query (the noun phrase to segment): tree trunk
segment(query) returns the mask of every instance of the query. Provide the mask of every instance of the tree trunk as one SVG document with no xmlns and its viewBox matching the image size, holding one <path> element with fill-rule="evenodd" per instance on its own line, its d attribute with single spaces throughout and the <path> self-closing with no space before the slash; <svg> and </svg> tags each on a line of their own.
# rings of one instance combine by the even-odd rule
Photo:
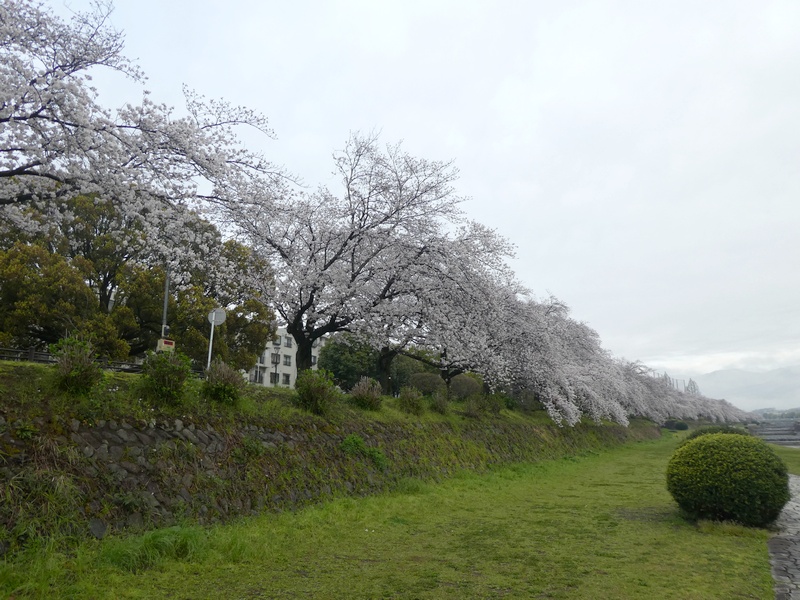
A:
<svg viewBox="0 0 800 600">
<path fill-rule="evenodd" d="M 298 377 L 305 370 L 311 369 L 312 365 L 312 347 L 313 341 L 300 336 L 294 335 L 297 348 L 295 358 Z"/>
<path fill-rule="evenodd" d="M 391 387 L 391 368 L 394 358 L 398 355 L 398 351 L 389 347 L 385 347 L 380 350 L 377 362 L 379 383 L 380 383 L 384 394 L 390 395 L 394 393 Z"/>
</svg>

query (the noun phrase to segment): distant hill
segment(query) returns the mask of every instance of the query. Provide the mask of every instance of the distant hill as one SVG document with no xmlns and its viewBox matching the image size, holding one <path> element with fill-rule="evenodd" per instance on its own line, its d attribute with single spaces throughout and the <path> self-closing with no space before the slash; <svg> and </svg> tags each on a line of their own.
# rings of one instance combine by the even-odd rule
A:
<svg viewBox="0 0 800 600">
<path fill-rule="evenodd" d="M 703 395 L 712 398 L 725 399 L 744 410 L 753 410 L 763 408 L 773 408 L 782 410 L 800 407 L 800 366 L 795 366 L 762 372 L 755 372 L 738 369 L 721 370 L 694 377 Z"/>
</svg>

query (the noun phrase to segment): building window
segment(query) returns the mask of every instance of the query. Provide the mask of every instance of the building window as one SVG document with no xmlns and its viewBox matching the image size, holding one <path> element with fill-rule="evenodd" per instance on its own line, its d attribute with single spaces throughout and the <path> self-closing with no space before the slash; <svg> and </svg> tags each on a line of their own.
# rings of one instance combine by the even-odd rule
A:
<svg viewBox="0 0 800 600">
<path fill-rule="evenodd" d="M 284 343 L 285 347 L 290 348 L 292 347 L 292 337 L 288 336 L 285 336 L 284 341 Z"/>
<path fill-rule="evenodd" d="M 290 385 L 290 374 L 283 374 L 282 379 L 282 383 L 287 386 Z"/>
<path fill-rule="evenodd" d="M 312 355 L 311 360 L 312 367 L 313 366 L 317 364 L 317 356 Z"/>
<path fill-rule="evenodd" d="M 275 353 L 271 354 L 271 364 L 276 365 L 276 364 L 280 364 L 280 354 L 278 353 Z"/>
<path fill-rule="evenodd" d="M 291 366 L 291 356 L 289 355 L 284 355 L 283 358 L 283 364 L 286 366 Z"/>
<path fill-rule="evenodd" d="M 278 374 L 274 372 L 270 372 L 269 376 L 270 374 L 269 381 L 270 379 L 270 384 L 275 385 L 278 383 Z"/>
<path fill-rule="evenodd" d="M 281 342 L 280 336 L 276 336 L 272 341 L 273 345 L 280 346 Z"/>
</svg>

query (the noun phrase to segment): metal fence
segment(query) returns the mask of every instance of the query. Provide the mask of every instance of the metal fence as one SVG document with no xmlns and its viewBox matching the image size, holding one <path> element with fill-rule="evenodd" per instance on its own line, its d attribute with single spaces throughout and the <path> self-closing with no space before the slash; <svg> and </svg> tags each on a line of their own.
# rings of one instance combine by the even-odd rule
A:
<svg viewBox="0 0 800 600">
<path fill-rule="evenodd" d="M 25 349 L 0 348 L 0 360 L 5 361 L 23 361 L 50 364 L 55 364 L 57 360 L 56 356 L 51 353 L 37 350 L 33 348 Z M 138 362 L 112 361 L 105 359 L 97 359 L 96 361 L 103 369 L 117 372 L 142 373 L 142 364 Z M 193 364 L 191 368 L 193 375 L 203 378 L 205 375 L 205 370 L 201 367 Z"/>
<path fill-rule="evenodd" d="M 25 349 L 0 348 L 0 360 L 11 361 L 23 361 L 50 364 L 55 364 L 57 361 L 56 356 L 48 352 L 38 351 L 33 348 Z M 104 369 L 121 372 L 125 372 L 138 373 L 142 371 L 142 364 L 133 362 L 111 361 L 99 358 L 96 362 Z"/>
</svg>

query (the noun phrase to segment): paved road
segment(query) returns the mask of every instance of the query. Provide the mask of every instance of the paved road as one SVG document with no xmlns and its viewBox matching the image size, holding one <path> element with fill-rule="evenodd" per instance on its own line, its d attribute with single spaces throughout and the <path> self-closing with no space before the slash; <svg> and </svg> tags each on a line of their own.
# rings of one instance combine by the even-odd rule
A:
<svg viewBox="0 0 800 600">
<path fill-rule="evenodd" d="M 769 540 L 768 545 L 772 568 L 772 573 L 775 580 L 775 600 L 800 600 L 800 476 L 790 475 L 790 489 L 792 498 L 786 505 L 776 523 L 781 532 Z"/>
</svg>

